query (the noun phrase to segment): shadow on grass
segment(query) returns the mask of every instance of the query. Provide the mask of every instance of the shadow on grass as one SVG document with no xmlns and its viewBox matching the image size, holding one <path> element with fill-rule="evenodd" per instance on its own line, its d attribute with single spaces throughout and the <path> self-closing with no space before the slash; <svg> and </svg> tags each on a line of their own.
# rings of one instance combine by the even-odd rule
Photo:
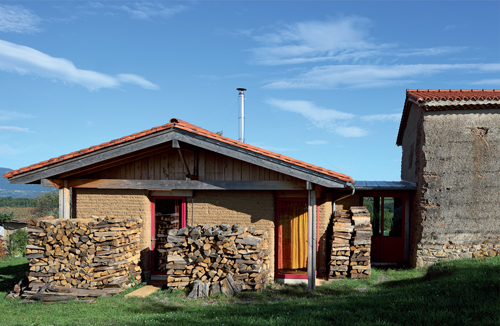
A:
<svg viewBox="0 0 500 326">
<path fill-rule="evenodd" d="M 139 314 L 162 314 L 170 312 L 174 312 L 183 309 L 183 307 L 166 302 L 154 302 L 149 300 L 147 301 L 138 303 L 131 306 L 126 309 L 128 311 L 132 313 Z"/>
<path fill-rule="evenodd" d="M 198 305 L 186 306 L 183 312 L 175 315 L 175 325 L 185 325 L 200 324 L 212 326 L 225 325 L 326 325 L 330 324 L 349 325 L 498 325 L 500 320 L 500 311 L 497 306 L 500 301 L 500 256 L 492 263 L 484 263 L 480 261 L 448 262 L 429 269 L 425 275 L 401 280 L 388 280 L 380 282 L 360 282 L 355 280 L 321 286 L 311 293 L 304 285 L 287 286 L 280 288 L 270 289 L 261 294 L 253 293 L 241 293 L 231 301 L 209 306 Z M 366 291 L 357 291 L 361 287 L 365 287 Z M 152 319 L 159 324 L 161 319 Z"/>
<path fill-rule="evenodd" d="M 11 258 L 5 257 L 0 262 L 0 277 L 0 292 L 10 292 L 19 281 L 26 277 L 25 273 L 29 270 L 29 264 L 25 258 Z M 11 263 L 7 266 L 2 266 L 4 262 L 8 260 L 12 260 L 16 263 Z"/>
</svg>

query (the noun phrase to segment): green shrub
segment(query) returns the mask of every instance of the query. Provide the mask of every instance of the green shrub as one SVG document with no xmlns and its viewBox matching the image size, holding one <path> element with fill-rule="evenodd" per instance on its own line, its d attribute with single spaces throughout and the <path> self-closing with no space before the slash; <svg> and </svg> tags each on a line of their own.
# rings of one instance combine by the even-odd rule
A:
<svg viewBox="0 0 500 326">
<path fill-rule="evenodd" d="M 42 217 L 51 215 L 57 219 L 59 214 L 58 208 L 59 210 L 59 196 L 57 191 L 53 190 L 51 191 L 43 192 L 38 195 L 35 199 L 35 206 L 33 212 L 36 217 Z"/>
<path fill-rule="evenodd" d="M 0 226 L 13 220 L 14 218 L 14 213 L 13 211 L 9 211 L 7 212 L 0 212 Z"/>
<path fill-rule="evenodd" d="M 27 235 L 28 235 L 26 231 L 22 229 L 17 229 L 19 230 L 16 230 L 9 236 L 8 253 L 10 256 L 15 257 L 23 256 L 26 250 L 27 242 L 28 238 Z"/>
</svg>

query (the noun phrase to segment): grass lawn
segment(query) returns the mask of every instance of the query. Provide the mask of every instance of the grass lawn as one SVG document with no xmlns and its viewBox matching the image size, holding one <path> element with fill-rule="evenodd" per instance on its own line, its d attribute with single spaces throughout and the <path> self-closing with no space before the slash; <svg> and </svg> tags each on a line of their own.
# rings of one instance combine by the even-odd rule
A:
<svg viewBox="0 0 500 326">
<path fill-rule="evenodd" d="M 0 260 L 0 325 L 175 325 L 324 325 L 500 325 L 500 256 L 492 258 L 459 260 L 440 263 L 428 269 L 392 270 L 374 270 L 370 280 L 350 280 L 334 281 L 317 288 L 314 292 L 307 291 L 306 286 L 271 286 L 262 293 L 244 292 L 233 298 L 222 297 L 192 300 L 187 299 L 184 292 L 160 291 L 144 299 L 124 298 L 124 293 L 110 297 L 97 299 L 96 303 L 49 303 L 23 304 L 21 300 L 7 300 L 3 299 L 27 269 L 27 261 L 22 258 Z"/>
</svg>

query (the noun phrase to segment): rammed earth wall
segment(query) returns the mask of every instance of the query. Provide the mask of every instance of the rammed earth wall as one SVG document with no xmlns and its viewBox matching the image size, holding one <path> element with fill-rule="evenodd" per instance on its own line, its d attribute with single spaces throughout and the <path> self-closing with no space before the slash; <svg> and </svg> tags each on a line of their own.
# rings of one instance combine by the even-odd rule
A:
<svg viewBox="0 0 500 326">
<path fill-rule="evenodd" d="M 490 256 L 497 255 L 500 250 L 500 165 L 500 110 L 461 110 L 424 112 L 413 104 L 403 141 L 402 179 L 418 183 L 418 188 L 413 202 L 411 259 L 416 266 L 424 266 L 441 259 Z"/>
</svg>

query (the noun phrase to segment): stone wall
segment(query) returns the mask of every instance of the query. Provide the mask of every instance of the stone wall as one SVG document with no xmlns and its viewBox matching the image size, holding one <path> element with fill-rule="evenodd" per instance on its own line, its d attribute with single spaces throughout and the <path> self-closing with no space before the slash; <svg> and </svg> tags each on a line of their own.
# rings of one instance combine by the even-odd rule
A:
<svg viewBox="0 0 500 326">
<path fill-rule="evenodd" d="M 456 111 L 426 112 L 421 120 L 411 128 L 417 129 L 415 147 L 415 173 L 417 177 L 418 188 L 413 203 L 413 210 L 411 260 L 415 266 L 425 266 L 439 259 L 492 255 L 497 253 L 500 242 L 500 173 L 500 116 L 498 110 L 454 110 Z M 406 147 L 410 146 L 412 134 L 408 124 L 403 141 L 403 154 Z M 402 178 L 409 181 L 416 181 L 405 169 L 403 161 Z"/>
</svg>

